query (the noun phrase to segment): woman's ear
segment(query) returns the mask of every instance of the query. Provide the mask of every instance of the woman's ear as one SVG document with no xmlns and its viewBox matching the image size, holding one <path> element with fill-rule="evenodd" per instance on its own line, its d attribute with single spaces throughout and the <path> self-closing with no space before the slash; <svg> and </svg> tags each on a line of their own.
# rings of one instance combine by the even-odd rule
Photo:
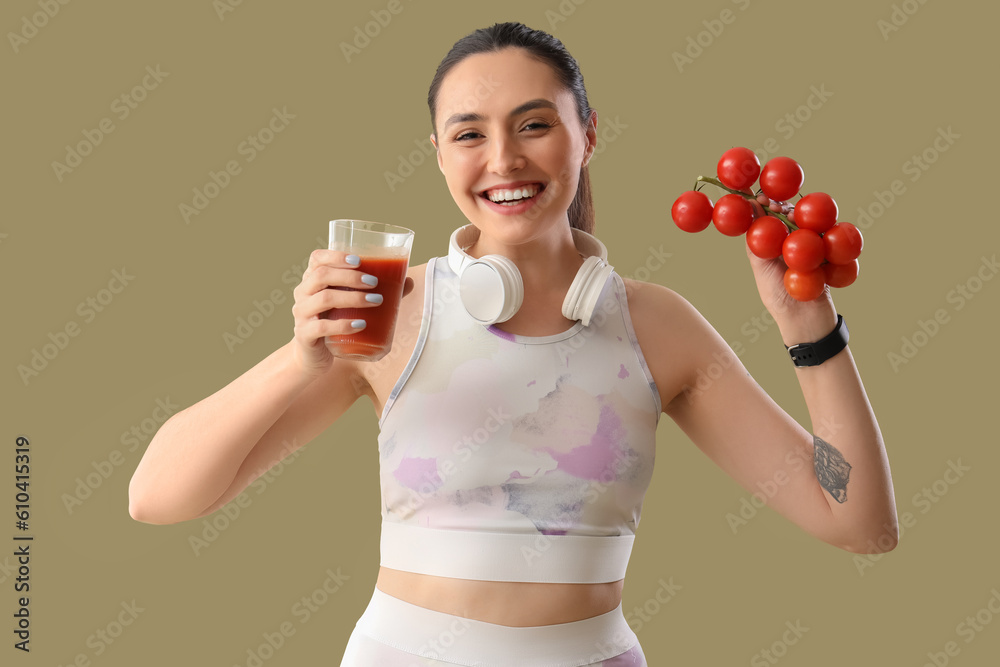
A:
<svg viewBox="0 0 1000 667">
<path fill-rule="evenodd" d="M 585 148 L 584 158 L 582 166 L 587 166 L 594 153 L 596 147 L 597 135 L 596 131 L 597 129 L 598 115 L 596 110 L 591 110 L 589 121 L 586 126 L 586 133 L 587 145 Z"/>
<path fill-rule="evenodd" d="M 430 140 L 435 149 L 436 153 L 437 161 L 440 171 L 444 174 L 442 159 L 440 151 L 436 141 L 436 137 L 434 133 L 431 133 Z"/>
</svg>

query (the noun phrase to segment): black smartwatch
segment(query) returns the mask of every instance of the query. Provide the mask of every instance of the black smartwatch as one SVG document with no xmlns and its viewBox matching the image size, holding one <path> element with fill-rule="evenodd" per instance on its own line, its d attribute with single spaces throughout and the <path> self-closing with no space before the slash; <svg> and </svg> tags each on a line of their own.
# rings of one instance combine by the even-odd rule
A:
<svg viewBox="0 0 1000 667">
<path fill-rule="evenodd" d="M 838 313 L 837 324 L 831 333 L 817 342 L 797 344 L 785 347 L 796 367 L 803 367 L 820 365 L 840 352 L 846 347 L 849 339 L 849 332 L 842 316 Z"/>
</svg>

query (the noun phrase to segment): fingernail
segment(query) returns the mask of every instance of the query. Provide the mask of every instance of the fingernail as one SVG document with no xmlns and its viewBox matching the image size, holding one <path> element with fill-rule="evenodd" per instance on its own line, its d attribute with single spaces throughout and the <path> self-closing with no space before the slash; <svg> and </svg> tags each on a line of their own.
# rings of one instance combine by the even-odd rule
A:
<svg viewBox="0 0 1000 667">
<path fill-rule="evenodd" d="M 381 304 L 383 301 L 383 296 L 380 294 L 371 293 L 373 294 L 366 294 L 365 298 L 367 302 L 377 304 Z"/>
<path fill-rule="evenodd" d="M 373 287 L 377 285 L 379 279 L 373 275 L 367 274 L 362 277 L 362 282 L 365 284 Z"/>
<path fill-rule="evenodd" d="M 362 319 L 354 320 L 351 323 L 352 328 L 357 329 L 363 329 L 366 325 L 366 321 Z"/>
<path fill-rule="evenodd" d="M 351 255 L 346 256 L 345 261 L 349 264 L 355 266 L 359 266 L 361 261 L 359 256 L 353 254 L 349 254 Z"/>
</svg>

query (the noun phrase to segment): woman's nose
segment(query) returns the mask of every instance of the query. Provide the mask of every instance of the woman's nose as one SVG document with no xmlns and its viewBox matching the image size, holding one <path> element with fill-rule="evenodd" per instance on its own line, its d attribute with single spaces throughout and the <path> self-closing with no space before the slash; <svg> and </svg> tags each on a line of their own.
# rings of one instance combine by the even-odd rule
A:
<svg viewBox="0 0 1000 667">
<path fill-rule="evenodd" d="M 503 135 L 494 135 L 490 141 L 487 168 L 491 171 L 498 174 L 505 174 L 524 166 L 525 159 L 521 152 L 520 146 L 516 139 Z"/>
</svg>

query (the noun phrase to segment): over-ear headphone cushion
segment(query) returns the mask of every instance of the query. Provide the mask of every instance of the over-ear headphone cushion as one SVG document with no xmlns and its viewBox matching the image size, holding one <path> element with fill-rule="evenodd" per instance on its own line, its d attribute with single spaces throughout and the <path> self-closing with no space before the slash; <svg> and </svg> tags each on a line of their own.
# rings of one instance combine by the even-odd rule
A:
<svg viewBox="0 0 1000 667">
<path fill-rule="evenodd" d="M 485 255 L 465 265 L 459 279 L 460 297 L 470 316 L 481 324 L 487 325 L 508 320 L 517 312 L 523 301 L 523 282 L 519 272 L 511 260 L 499 255 Z"/>
<path fill-rule="evenodd" d="M 600 257 L 593 256 L 587 257 L 575 277 L 565 297 L 562 308 L 562 314 L 567 318 L 573 320 L 580 320 L 584 326 L 588 326 L 604 286 L 613 269 L 609 264 Z"/>
</svg>

